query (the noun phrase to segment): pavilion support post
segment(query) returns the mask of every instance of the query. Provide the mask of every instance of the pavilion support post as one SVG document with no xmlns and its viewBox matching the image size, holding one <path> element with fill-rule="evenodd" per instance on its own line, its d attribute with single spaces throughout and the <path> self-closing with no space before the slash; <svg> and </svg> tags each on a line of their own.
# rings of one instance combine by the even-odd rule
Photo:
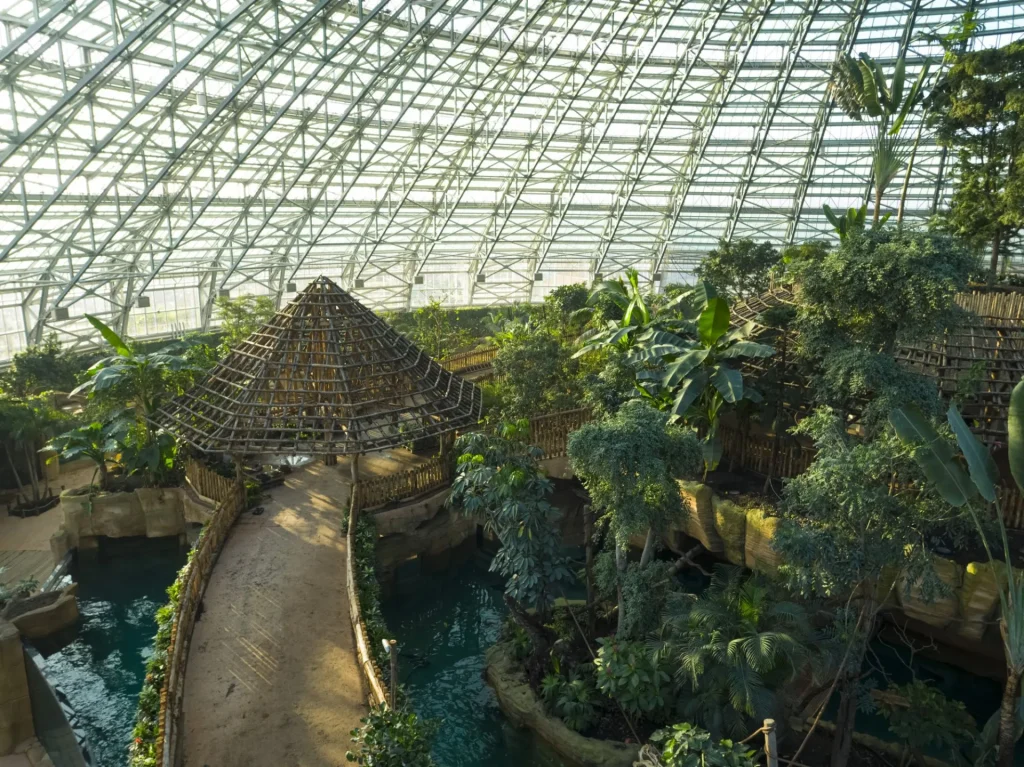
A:
<svg viewBox="0 0 1024 767">
<path fill-rule="evenodd" d="M 338 462 L 338 457 L 334 454 L 329 454 L 324 456 L 323 461 L 325 466 L 336 466 Z"/>
<path fill-rule="evenodd" d="M 360 454 L 356 453 L 351 456 L 351 481 L 354 486 L 358 480 L 358 470 L 359 464 Z"/>
</svg>

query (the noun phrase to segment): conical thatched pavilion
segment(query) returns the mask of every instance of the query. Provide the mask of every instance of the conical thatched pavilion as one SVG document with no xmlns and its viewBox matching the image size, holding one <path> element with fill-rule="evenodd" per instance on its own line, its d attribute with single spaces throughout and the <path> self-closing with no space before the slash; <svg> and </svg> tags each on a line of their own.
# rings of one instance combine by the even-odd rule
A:
<svg viewBox="0 0 1024 767">
<path fill-rule="evenodd" d="M 155 420 L 202 451 L 236 454 L 292 454 L 332 456 L 363 453 L 392 447 L 476 425 L 481 413 L 482 395 L 474 385 L 449 372 L 330 280 L 319 276 L 274 318 L 228 354 L 199 384 L 161 409 Z"/>
</svg>

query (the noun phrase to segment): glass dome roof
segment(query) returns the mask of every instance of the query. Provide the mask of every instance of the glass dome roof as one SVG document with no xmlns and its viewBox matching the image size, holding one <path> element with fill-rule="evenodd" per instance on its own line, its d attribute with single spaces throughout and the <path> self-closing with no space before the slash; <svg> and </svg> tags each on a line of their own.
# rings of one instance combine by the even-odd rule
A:
<svg viewBox="0 0 1024 767">
<path fill-rule="evenodd" d="M 826 86 L 838 54 L 868 52 L 886 65 L 905 51 L 909 78 L 941 52 L 928 35 L 973 8 L 984 26 L 975 46 L 1002 45 L 1024 32 L 1024 3 L 1001 0 L 425 0 L 179 0 L 10 0 L 0 16 L 0 361 L 53 331 L 75 345 L 95 340 L 83 314 L 97 314 L 133 336 L 153 336 L 209 327 L 218 295 L 269 294 L 282 301 L 323 273 L 370 306 L 394 309 L 420 305 L 435 297 L 455 306 L 538 300 L 555 286 L 633 267 L 655 285 L 681 280 L 719 238 L 753 237 L 781 244 L 832 235 L 820 207 L 860 204 L 868 190 L 867 132 L 832 106 Z M 923 219 L 942 206 L 950 191 L 948 162 L 924 132 L 910 182 L 906 216 Z M 884 201 L 891 210 L 899 188 Z"/>
</svg>

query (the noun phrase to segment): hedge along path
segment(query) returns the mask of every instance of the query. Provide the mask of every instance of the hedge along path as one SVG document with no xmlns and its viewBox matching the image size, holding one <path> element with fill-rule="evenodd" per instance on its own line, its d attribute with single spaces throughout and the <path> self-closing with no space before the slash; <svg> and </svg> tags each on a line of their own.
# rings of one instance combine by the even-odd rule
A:
<svg viewBox="0 0 1024 767">
<path fill-rule="evenodd" d="M 345 590 L 346 545 L 342 519 L 349 495 L 347 460 L 332 467 L 317 462 L 289 476 L 284 486 L 273 489 L 263 503 L 263 515 L 241 514 L 212 573 L 191 643 L 185 683 L 183 726 L 185 765 L 189 767 L 299 767 L 345 763 L 345 754 L 351 745 L 350 732 L 367 712 L 366 697 L 356 655 Z"/>
</svg>

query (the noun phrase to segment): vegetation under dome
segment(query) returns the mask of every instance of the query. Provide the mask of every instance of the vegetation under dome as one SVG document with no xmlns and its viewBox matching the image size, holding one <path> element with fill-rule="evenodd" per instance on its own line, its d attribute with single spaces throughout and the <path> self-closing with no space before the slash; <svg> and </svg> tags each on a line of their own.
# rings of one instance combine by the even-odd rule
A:
<svg viewBox="0 0 1024 767">
<path fill-rule="evenodd" d="M 1024 727 L 1024 296 L 1018 285 L 1024 213 L 1024 6 L 992 0 L 822 1 L 440 2 L 194 3 L 15 3 L 0 23 L 6 91 L 0 98 L 0 480 L 7 508 L 0 535 L 52 550 L 61 565 L 109 556 L 114 538 L 170 537 L 186 563 L 151 614 L 157 625 L 135 719 L 115 726 L 128 765 L 354 763 L 374 767 L 503 767 L 509 760 L 574 767 L 1012 767 Z M 0 758 L 52 747 L 7 661 L 27 643 L 59 634 L 32 621 L 77 597 L 64 580 L 9 575 L 6 542 L 0 557 L 0 680 L 25 706 L 0 707 Z M 509 723 L 530 733 L 528 744 L 503 740 Z"/>
</svg>

